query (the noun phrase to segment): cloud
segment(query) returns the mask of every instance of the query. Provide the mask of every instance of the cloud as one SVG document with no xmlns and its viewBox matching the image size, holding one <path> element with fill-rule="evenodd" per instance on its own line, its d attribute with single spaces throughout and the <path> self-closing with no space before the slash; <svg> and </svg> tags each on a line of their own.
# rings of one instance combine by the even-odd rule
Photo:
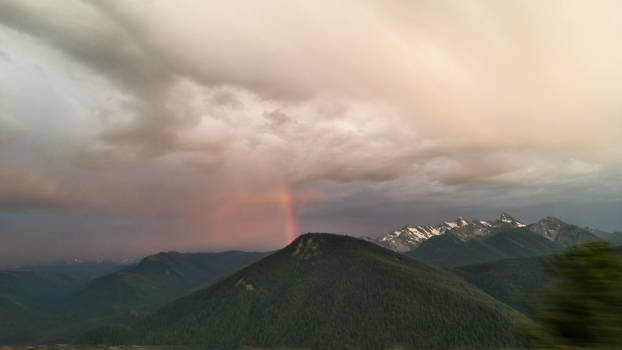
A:
<svg viewBox="0 0 622 350">
<path fill-rule="evenodd" d="M 3 208 L 86 208 L 95 214 L 110 211 L 175 218 L 171 235 L 181 235 L 189 242 L 210 241 L 220 247 L 233 247 L 248 238 L 255 246 L 272 247 L 283 242 L 282 188 L 287 188 L 305 229 L 324 228 L 326 221 L 347 232 L 362 233 L 388 226 L 418 209 L 436 218 L 473 204 L 491 203 L 489 213 L 503 206 L 525 207 L 568 200 L 568 192 L 582 199 L 604 200 L 622 193 L 617 178 L 622 157 L 622 106 L 617 95 L 622 88 L 619 10 L 618 2 L 551 1 L 546 3 L 485 1 L 307 2 L 279 1 L 175 4 L 164 1 L 139 2 L 109 1 L 24 2 L 11 0 L 0 2 L 0 40 L 10 60 L 0 58 L 0 78 L 8 83 L 0 87 L 0 161 L 2 174 L 0 190 Z M 317 220 L 309 213 L 327 213 Z"/>
<path fill-rule="evenodd" d="M 0 193 L 2 193 L 0 201 L 0 207 L 13 209 L 23 207 L 62 207 L 71 204 L 71 199 L 63 190 L 63 185 L 57 181 L 46 179 L 34 173 L 28 171 L 12 169 L 1 163 L 0 164 Z"/>
<path fill-rule="evenodd" d="M 13 129 L 6 120 L 6 116 L 5 118 L 3 114 L 0 114 L 0 145 L 1 145 L 8 142 L 14 137 L 13 135 L 14 131 Z M 2 97 L 0 94 L 0 107 L 1 109 L 2 101 Z"/>
<path fill-rule="evenodd" d="M 37 5 L 8 2 L 3 3 L 3 23 L 43 40 L 116 84 L 131 99 L 122 112 L 128 115 L 132 122 L 112 126 L 100 134 L 101 141 L 111 145 L 129 146 L 146 157 L 201 148 L 181 141 L 178 134 L 199 124 L 205 110 L 189 110 L 183 103 L 190 92 L 179 92 L 188 82 L 204 87 L 234 86 L 276 103 L 278 108 L 292 103 L 303 105 L 320 95 L 345 96 L 355 100 L 387 101 L 401 110 L 396 123 L 438 143 L 460 140 L 464 143 L 485 141 L 490 147 L 541 146 L 574 147 L 595 157 L 610 159 L 620 156 L 608 144 L 620 125 L 619 118 L 601 106 L 602 89 L 617 89 L 616 70 L 590 69 L 585 64 L 599 60 L 601 65 L 614 67 L 622 52 L 612 47 L 604 54 L 603 47 L 619 27 L 612 23 L 595 19 L 609 16 L 604 5 L 580 6 L 574 2 L 568 6 L 556 2 L 534 5 L 522 2 L 502 5 L 487 1 L 438 5 L 426 1 L 388 4 L 348 2 L 344 5 L 313 4 L 295 5 L 277 1 L 264 4 L 195 4 L 183 7 L 157 2 L 149 3 L 148 10 L 122 2 L 75 2 L 59 6 L 43 3 Z M 578 21 L 569 24 L 551 23 L 558 11 Z M 344 7 L 355 14 L 347 27 L 339 20 Z M 592 23 L 587 32 L 570 41 L 565 34 L 574 32 Z M 63 10 L 85 19 L 77 21 L 63 21 Z M 219 104 L 217 97 L 205 104 Z M 361 175 L 369 173 L 362 164 Z M 604 123 L 615 127 L 601 128 Z"/>
</svg>

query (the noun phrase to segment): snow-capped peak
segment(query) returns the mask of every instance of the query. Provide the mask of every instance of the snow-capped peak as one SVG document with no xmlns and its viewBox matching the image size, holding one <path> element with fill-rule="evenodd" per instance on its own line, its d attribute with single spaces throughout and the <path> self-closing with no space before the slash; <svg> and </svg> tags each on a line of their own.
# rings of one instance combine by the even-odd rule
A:
<svg viewBox="0 0 622 350">
<path fill-rule="evenodd" d="M 469 222 L 467 220 L 462 217 L 458 217 L 457 222 L 458 226 L 464 226 L 469 224 Z"/>
<path fill-rule="evenodd" d="M 403 252 L 411 250 L 417 246 L 422 242 L 432 237 L 445 233 L 445 229 L 428 225 L 419 225 L 415 226 L 407 225 L 399 229 L 386 234 L 377 239 L 376 242 L 394 251 Z"/>
<path fill-rule="evenodd" d="M 458 226 L 457 222 L 447 222 L 447 221 L 443 223 L 446 226 L 451 227 L 449 228 L 454 228 Z"/>
<path fill-rule="evenodd" d="M 503 213 L 497 220 L 493 222 L 482 220 L 476 220 L 470 221 L 461 216 L 454 221 L 445 221 L 442 223 L 434 226 L 428 225 L 407 225 L 386 234 L 374 240 L 377 243 L 395 251 L 402 252 L 409 251 L 417 247 L 426 240 L 436 236 L 452 232 L 463 240 L 467 240 L 488 235 L 496 228 L 505 227 L 526 227 L 507 213 Z"/>
<path fill-rule="evenodd" d="M 510 225 L 516 227 L 523 227 L 527 226 L 521 223 L 510 215 L 508 213 L 504 212 L 499 218 L 496 223 Z"/>
</svg>

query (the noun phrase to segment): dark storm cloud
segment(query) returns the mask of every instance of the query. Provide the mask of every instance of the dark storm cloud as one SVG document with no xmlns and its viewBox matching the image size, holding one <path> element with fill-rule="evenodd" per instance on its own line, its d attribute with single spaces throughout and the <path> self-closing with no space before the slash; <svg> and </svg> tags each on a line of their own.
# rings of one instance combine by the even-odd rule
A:
<svg viewBox="0 0 622 350">
<path fill-rule="evenodd" d="M 30 34 L 56 48 L 105 77 L 123 91 L 130 99 L 117 114 L 126 114 L 123 122 L 111 122 L 99 135 L 99 140 L 114 147 L 122 146 L 121 152 L 127 152 L 128 147 L 140 156 L 151 157 L 182 151 L 215 150 L 229 145 L 212 141 L 188 143 L 180 134 L 197 126 L 205 116 L 204 111 L 185 108 L 182 101 L 193 97 L 189 95 L 175 96 L 175 90 L 185 81 L 208 87 L 227 85 L 238 86 L 258 95 L 284 101 L 297 90 L 304 96 L 309 97 L 337 88 L 346 93 L 361 94 L 360 89 L 373 90 L 385 99 L 392 92 L 396 103 L 404 103 L 394 88 L 409 88 L 410 81 L 400 75 L 399 66 L 369 66 L 383 61 L 390 52 L 376 51 L 362 67 L 356 59 L 351 61 L 351 68 L 336 65 L 343 56 L 353 54 L 345 48 L 325 57 L 323 49 L 317 50 L 316 66 L 285 67 L 279 64 L 281 59 L 294 64 L 310 62 L 299 58 L 314 51 L 304 46 L 315 44 L 316 36 L 309 37 L 309 42 L 298 42 L 296 50 L 279 52 L 277 48 L 284 47 L 315 23 L 310 19 L 302 22 L 284 37 L 271 38 L 265 42 L 267 48 L 276 47 L 274 53 L 267 54 L 264 49 L 253 44 L 253 30 L 239 30 L 225 20 L 230 16 L 257 26 L 256 32 L 272 34 L 275 29 L 269 25 L 290 24 L 287 18 L 276 17 L 276 23 L 240 12 L 237 3 L 231 8 L 209 5 L 172 8 L 159 3 L 151 3 L 140 8 L 121 2 L 73 2 L 64 9 L 55 9 L 48 6 L 7 1 L 2 4 L 1 23 Z M 478 130 L 497 126 L 493 123 L 483 124 L 473 120 L 464 131 L 466 152 L 475 139 L 487 140 L 485 152 L 498 147 L 512 147 L 511 142 L 493 134 L 503 129 L 487 131 L 483 136 Z M 426 125 L 436 124 L 440 116 L 428 116 L 427 106 L 407 111 L 411 114 L 420 114 L 414 124 L 396 117 L 396 127 L 417 130 Z M 187 20 L 171 17 L 167 33 L 152 22 L 166 19 L 158 17 L 165 10 L 172 15 L 188 15 Z M 385 76 L 395 84 L 385 91 L 377 91 L 377 86 L 385 81 L 373 69 L 386 69 Z M 441 130 L 454 136 L 463 121 L 451 115 L 441 115 L 445 121 L 457 123 L 454 127 Z M 264 11 L 290 11 L 293 19 L 302 14 L 291 7 L 266 5 Z M 393 15 L 402 5 L 375 8 L 378 16 Z M 502 9 L 482 3 L 476 9 L 495 17 Z M 531 144 L 524 130 L 515 129 L 516 143 Z M 374 170 L 366 169 L 368 161 L 363 157 L 358 165 L 364 180 Z M 468 10 L 451 31 L 473 20 Z M 254 55 L 266 64 L 253 68 L 247 60 Z M 506 45 L 509 38 L 491 37 L 491 45 Z M 326 39 L 331 41 L 344 40 L 351 33 L 345 32 Z M 193 20 L 205 20 L 209 25 L 202 29 L 192 25 Z M 220 33 L 228 33 L 239 43 L 222 41 Z M 305 72 L 306 68 L 319 69 L 322 74 L 312 76 Z M 399 20 L 391 29 L 408 31 Z M 453 140 L 441 137 L 435 146 L 442 150 L 442 143 Z M 440 130 L 420 130 L 428 138 Z M 71 15 L 85 17 L 74 21 L 67 21 L 65 17 Z M 413 11 L 423 4 L 412 4 L 404 10 Z M 330 176 L 330 178 L 350 180 L 351 176 Z M 329 14 L 335 8 L 318 6 Z M 388 43 L 382 37 L 376 44 L 382 46 Z M 358 42 L 352 42 L 350 49 L 359 49 Z M 511 25 L 520 27 L 522 22 L 512 20 Z M 210 18 L 214 13 L 221 13 L 221 18 Z M 430 67 L 432 74 L 436 70 L 448 67 Z M 220 94 L 210 100 L 217 104 Z M 358 71 L 366 68 L 367 72 L 360 76 Z M 334 72 L 332 79 L 322 75 Z M 372 176 L 378 179 L 385 179 L 391 176 Z M 414 29 L 425 25 L 414 22 Z M 320 147 L 329 148 L 335 146 L 329 143 Z M 415 37 L 425 43 L 429 38 Z M 468 171 L 461 176 L 468 181 Z M 418 56 L 419 64 L 427 64 Z M 457 13 L 466 9 L 457 6 Z M 425 152 L 443 152 L 435 149 Z M 229 55 L 229 62 L 222 55 Z M 441 19 L 447 13 L 439 13 Z"/>
<path fill-rule="evenodd" d="M 0 21 L 4 25 L 29 34 L 43 41 L 73 57 L 118 83 L 130 89 L 135 93 L 139 94 L 149 87 L 148 81 L 154 83 L 171 78 L 170 73 L 156 55 L 150 58 L 148 50 L 134 34 L 99 16 L 95 9 L 83 3 L 77 2 L 72 2 L 74 9 L 65 13 L 65 16 L 78 15 L 82 14 L 88 16 L 81 21 L 67 21 L 62 17 L 58 18 L 62 11 L 56 11 L 55 15 L 46 16 L 45 8 L 39 8 L 34 4 L 28 4 L 20 2 L 6 1 L 1 4 Z M 156 88 L 161 84 L 157 83 Z"/>
<path fill-rule="evenodd" d="M 201 145 L 189 146 L 178 140 L 176 133 L 182 129 L 190 128 L 197 123 L 198 117 L 181 113 L 166 103 L 167 93 L 177 77 L 175 62 L 168 62 L 150 48 L 139 25 L 131 22 L 116 10 L 112 4 L 94 3 L 74 3 L 75 9 L 67 14 L 76 16 L 85 15 L 84 21 L 64 21 L 54 16 L 48 16 L 44 10 L 30 4 L 8 1 L 0 4 L 0 23 L 29 34 L 45 42 L 105 77 L 131 97 L 131 101 L 125 104 L 123 112 L 131 116 L 131 121 L 122 125 L 110 125 L 99 136 L 100 140 L 115 146 L 125 146 L 133 148 L 143 156 L 150 157 L 178 150 L 200 149 Z"/>
<path fill-rule="evenodd" d="M 111 122 L 99 135 L 100 140 L 112 146 L 123 146 L 122 152 L 127 152 L 127 146 L 143 157 L 152 157 L 174 152 L 214 150 L 222 146 L 209 141 L 189 144 L 178 137 L 180 131 L 191 129 L 197 125 L 202 116 L 193 111 L 183 109 L 183 101 L 171 99 L 171 92 L 180 81 L 188 80 L 209 86 L 218 86 L 224 84 L 240 84 L 244 86 L 253 86 L 253 82 L 232 78 L 231 74 L 220 77 L 212 72 L 194 67 L 184 60 L 183 53 L 172 53 L 153 42 L 147 27 L 136 18 L 128 14 L 122 3 L 108 2 L 72 2 L 72 10 L 65 14 L 61 11 L 20 2 L 7 1 L 0 4 L 0 22 L 4 25 L 31 35 L 69 56 L 107 79 L 129 97 L 120 112 L 129 116 L 130 122 L 118 123 Z M 215 104 L 239 109 L 241 103 L 231 94 L 222 91 L 210 100 Z M 76 21 L 67 21 L 64 16 L 85 17 Z M 263 95 L 263 90 L 254 90 Z M 259 83 L 261 87 L 268 83 Z M 274 87 L 267 87 L 267 91 Z"/>
<path fill-rule="evenodd" d="M 138 245 L 149 229 L 171 231 L 156 240 L 162 249 L 179 242 L 211 249 L 240 246 L 274 248 L 282 244 L 289 211 L 301 220 L 301 230 L 374 234 L 404 223 L 430 223 L 460 215 L 491 218 L 502 208 L 528 216 L 574 201 L 601 208 L 621 194 L 620 179 L 622 107 L 616 94 L 622 89 L 619 4 L 612 2 L 551 1 L 546 3 L 485 1 L 309 2 L 284 1 L 194 3 L 101 1 L 29 2 L 9 0 L 0 2 L 0 70 L 0 142 L 0 212 L 46 207 L 57 214 L 46 221 L 55 236 L 78 217 L 65 212 L 86 209 L 98 234 L 79 238 L 74 249 L 106 240 L 102 232 L 122 229 L 105 224 L 106 213 L 127 214 L 132 224 L 127 238 Z M 28 240 L 29 229 L 43 235 L 46 229 L 13 221 L 12 237 L 27 250 L 36 245 Z M 149 225 L 153 217 L 171 218 L 175 225 Z M 566 219 L 579 210 L 576 206 L 563 213 Z"/>
</svg>

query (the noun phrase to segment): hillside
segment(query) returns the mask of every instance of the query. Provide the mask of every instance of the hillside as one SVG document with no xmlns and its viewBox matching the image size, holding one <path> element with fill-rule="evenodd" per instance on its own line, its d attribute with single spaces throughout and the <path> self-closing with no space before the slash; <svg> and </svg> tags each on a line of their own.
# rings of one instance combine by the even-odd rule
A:
<svg viewBox="0 0 622 350">
<path fill-rule="evenodd" d="M 31 340 L 39 330 L 51 327 L 55 324 L 59 310 L 58 304 L 68 296 L 80 289 L 91 280 L 95 278 L 121 268 L 121 266 L 113 263 L 85 263 L 83 264 L 54 264 L 11 269 L 0 271 L 0 344 L 7 344 Z"/>
<path fill-rule="evenodd" d="M 530 305 L 530 299 L 537 295 L 540 289 L 552 280 L 552 273 L 550 266 L 552 256 L 543 256 L 541 257 L 533 257 L 514 259 L 509 259 L 459 267 L 456 270 L 459 275 L 488 294 L 514 308 L 522 312 L 528 312 Z"/>
<path fill-rule="evenodd" d="M 485 236 L 465 240 L 453 232 L 430 238 L 417 248 L 406 254 L 416 259 L 432 264 L 451 267 L 476 264 L 496 260 L 552 254 L 558 247 L 546 238 L 525 228 L 502 228 Z"/>
<path fill-rule="evenodd" d="M 140 263 L 94 280 L 68 299 L 65 306 L 68 311 L 68 318 L 74 320 L 87 321 L 92 324 L 111 320 L 125 322 L 130 322 L 148 312 L 153 311 L 164 303 L 224 276 L 256 260 L 265 254 L 235 251 L 216 253 L 191 253 L 163 252 L 144 258 Z"/>
<path fill-rule="evenodd" d="M 488 294 L 522 312 L 527 312 L 537 298 L 541 288 L 553 280 L 556 272 L 552 267 L 557 255 L 544 256 L 502 260 L 473 265 L 459 267 L 455 269 L 456 273 Z M 616 247 L 617 254 L 622 258 L 622 247 Z"/>
<path fill-rule="evenodd" d="M 62 264 L 54 264 L 11 269 L 0 271 L 0 294 L 9 295 L 28 305 L 45 308 L 61 299 L 74 293 L 90 281 L 96 278 L 120 269 L 124 266 L 108 262 L 104 263 Z"/>
<path fill-rule="evenodd" d="M 0 344 L 9 344 L 38 341 L 48 343 L 69 342 L 86 329 L 110 322 L 130 323 L 149 312 L 154 310 L 171 300 L 214 281 L 256 260 L 265 254 L 233 251 L 218 253 L 188 253 L 166 252 L 147 257 L 135 265 L 130 266 L 102 275 L 106 270 L 102 269 L 96 274 L 81 270 L 81 274 L 53 273 L 47 269 L 43 270 L 0 273 Z"/>
<path fill-rule="evenodd" d="M 134 338 L 127 338 L 127 329 L 115 334 L 114 327 L 90 331 L 83 339 L 86 343 L 119 340 L 155 344 L 184 344 L 219 349 L 232 349 L 246 345 L 262 347 L 301 347 L 317 349 L 383 349 L 400 343 L 423 349 L 443 349 L 459 346 L 496 347 L 517 345 L 521 340 L 513 333 L 513 322 L 523 317 L 520 313 L 497 301 L 448 271 L 430 266 L 359 239 L 326 234 L 306 234 L 297 239 L 287 247 L 243 269 L 214 285 L 172 302 L 136 326 Z"/>
<path fill-rule="evenodd" d="M 30 334 L 43 324 L 49 321 L 39 312 L 30 306 L 23 303 L 13 296 L 0 294 L 0 344 L 8 344 L 18 342 L 29 337 Z"/>
</svg>

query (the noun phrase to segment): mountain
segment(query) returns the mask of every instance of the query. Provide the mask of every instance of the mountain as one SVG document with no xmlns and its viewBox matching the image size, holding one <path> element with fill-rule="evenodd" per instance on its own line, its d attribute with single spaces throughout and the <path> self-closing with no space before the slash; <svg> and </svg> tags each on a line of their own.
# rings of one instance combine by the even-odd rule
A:
<svg viewBox="0 0 622 350">
<path fill-rule="evenodd" d="M 0 273 L 0 344 L 9 344 L 38 341 L 48 343 L 69 342 L 78 334 L 89 328 L 110 322 L 129 323 L 173 299 L 216 280 L 256 260 L 266 254 L 233 251 L 218 253 L 190 253 L 164 252 L 144 258 L 138 264 L 125 267 L 103 275 L 98 273 L 96 278 L 73 280 L 70 276 L 50 274 L 46 272 L 23 272 L 18 280 L 11 279 L 14 272 Z M 57 296 L 44 305 L 35 302 L 46 295 Z M 3 316 L 7 317 L 6 323 L 15 326 L 3 328 Z M 20 316 L 17 323 L 14 311 L 20 308 Z M 3 299 L 2 290 L 13 292 Z"/>
<path fill-rule="evenodd" d="M 145 258 L 136 265 L 130 266 L 114 273 L 103 276 L 91 282 L 68 299 L 65 305 L 70 312 L 70 318 L 83 320 L 87 318 L 97 321 L 114 319 L 124 321 L 132 320 L 160 306 L 164 303 L 189 292 L 194 288 L 200 287 L 232 272 L 262 257 L 266 253 L 253 253 L 237 251 L 229 251 L 218 253 L 194 253 L 162 252 Z"/>
<path fill-rule="evenodd" d="M 522 227 L 526 227 L 526 225 L 521 223 L 510 215 L 508 213 L 504 212 L 493 224 L 492 226 L 496 228 L 509 228 Z"/>
<path fill-rule="evenodd" d="M 526 226 L 506 213 L 503 213 L 499 218 L 492 222 L 478 220 L 474 220 L 465 225 L 454 228 L 446 233 L 452 233 L 452 234 L 464 241 L 487 236 L 496 230 L 503 229 L 508 229 L 524 227 Z"/>
<path fill-rule="evenodd" d="M 412 250 L 418 247 L 425 241 L 433 237 L 440 236 L 445 234 L 451 232 L 461 239 L 466 240 L 487 235 L 493 230 L 501 228 L 507 228 L 526 227 L 507 213 L 503 213 L 496 221 L 492 222 L 481 220 L 475 220 L 469 221 L 462 217 L 458 217 L 455 221 L 447 221 L 437 225 L 423 225 L 415 226 L 407 225 L 397 230 L 388 233 L 376 239 L 367 239 L 394 251 L 404 253 Z"/>
<path fill-rule="evenodd" d="M 7 344 L 31 340 L 39 330 L 51 327 L 57 323 L 58 305 L 67 297 L 81 288 L 93 279 L 121 268 L 122 266 L 114 263 L 105 262 L 101 263 L 63 264 L 55 264 L 16 268 L 0 271 L 0 344 Z"/>
<path fill-rule="evenodd" d="M 507 213 L 503 213 L 499 218 L 493 221 L 474 220 L 470 221 L 460 217 L 454 221 L 432 226 L 406 226 L 382 236 L 375 240 L 368 239 L 380 245 L 395 251 L 404 253 L 426 262 L 448 266 L 457 266 L 463 264 L 472 264 L 501 259 L 513 258 L 545 254 L 551 253 L 555 249 L 582 242 L 602 239 L 595 233 L 600 231 L 568 224 L 554 217 L 549 216 L 533 224 L 527 225 L 520 222 Z M 528 233 L 528 231 L 536 234 L 552 243 L 548 244 Z M 617 239 L 622 242 L 615 234 L 609 234 L 609 240 L 615 243 Z"/>
<path fill-rule="evenodd" d="M 609 232 L 601 230 L 588 227 L 584 227 L 583 229 L 588 231 L 593 234 L 597 237 L 601 239 L 607 240 L 615 245 L 622 245 L 622 232 Z"/>
<path fill-rule="evenodd" d="M 460 233 L 448 232 L 447 234 L 431 238 L 415 249 L 406 254 L 418 260 L 432 264 L 451 267 L 474 264 L 503 259 L 534 256 L 550 254 L 556 250 L 557 246 L 546 238 L 523 227 L 524 228 L 500 228 L 492 231 L 486 235 L 466 239 Z"/>
<path fill-rule="evenodd" d="M 584 227 L 583 229 L 588 231 L 598 237 L 606 240 L 610 237 L 612 233 L 605 231 L 593 228 L 588 227 Z"/>
<path fill-rule="evenodd" d="M 614 244 L 615 245 L 622 245 L 622 232 L 608 232 L 600 230 L 587 227 L 583 228 L 591 233 L 600 238 L 608 241 Z"/>
<path fill-rule="evenodd" d="M 16 342 L 26 338 L 33 332 L 37 330 L 42 324 L 47 323 L 47 319 L 44 320 L 45 315 L 43 315 L 31 306 L 23 303 L 14 296 L 4 294 L 0 294 L 0 344 L 8 344 Z"/>
<path fill-rule="evenodd" d="M 64 264 L 55 264 L 16 268 L 0 271 L 0 294 L 13 296 L 22 303 L 38 307 L 45 307 L 56 302 L 60 299 L 69 295 L 78 290 L 91 280 L 98 277 L 122 268 L 122 265 L 110 262 L 100 263 Z"/>
<path fill-rule="evenodd" d="M 564 222 L 557 218 L 550 216 L 548 216 L 533 224 L 527 226 L 528 230 L 535 232 L 556 243 L 562 245 L 575 244 L 588 241 L 600 240 L 600 238 L 588 229 L 581 228 L 575 225 L 571 225 Z"/>
<path fill-rule="evenodd" d="M 614 244 L 618 245 L 622 245 L 622 232 L 613 232 L 615 233 L 611 233 L 607 238 L 608 240 Z"/>
<path fill-rule="evenodd" d="M 213 349 L 235 349 L 243 346 L 324 349 L 383 349 L 401 344 L 419 349 L 446 349 L 452 347 L 509 347 L 521 344 L 522 340 L 514 333 L 514 322 L 523 319 L 523 315 L 497 301 L 449 271 L 424 264 L 366 241 L 350 237 L 327 234 L 304 234 L 283 249 L 266 257 L 211 286 L 174 301 L 137 324 L 133 330 L 111 326 L 93 330 L 83 337 L 84 343 L 115 342 L 162 344 L 182 344 Z"/>
<path fill-rule="evenodd" d="M 427 225 L 411 226 L 407 225 L 397 230 L 390 232 L 376 240 L 371 239 L 380 245 L 397 252 L 406 252 L 411 250 L 420 245 L 423 241 L 435 236 L 443 234 L 453 228 L 466 224 L 466 220 L 459 218 L 454 222 L 446 222 L 433 226 Z"/>
</svg>

